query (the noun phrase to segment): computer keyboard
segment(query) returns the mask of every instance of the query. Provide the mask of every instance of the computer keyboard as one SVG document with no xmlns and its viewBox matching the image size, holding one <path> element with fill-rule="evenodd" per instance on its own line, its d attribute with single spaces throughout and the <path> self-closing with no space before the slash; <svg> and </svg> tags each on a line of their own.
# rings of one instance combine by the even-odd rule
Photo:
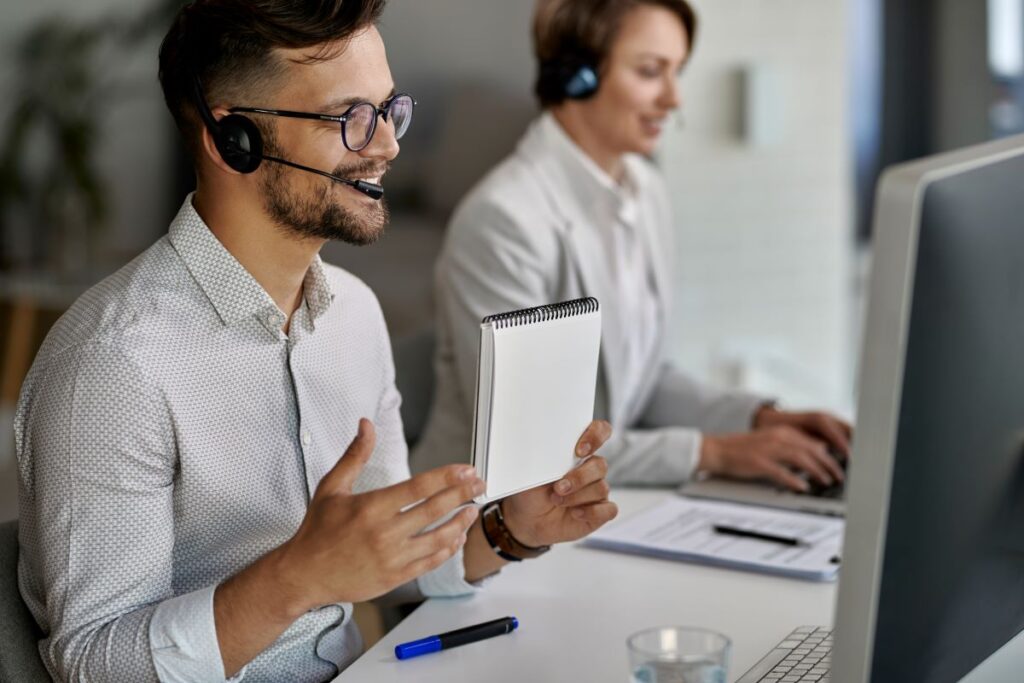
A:
<svg viewBox="0 0 1024 683">
<path fill-rule="evenodd" d="M 818 498 L 833 499 L 839 499 L 843 498 L 845 491 L 844 483 L 835 483 L 827 486 L 814 481 L 810 482 L 811 487 L 807 494 Z"/>
<path fill-rule="evenodd" d="M 736 683 L 829 683 L 830 673 L 832 642 L 832 630 L 824 627 L 804 626 L 796 629 L 791 633 L 742 677 Z"/>
</svg>

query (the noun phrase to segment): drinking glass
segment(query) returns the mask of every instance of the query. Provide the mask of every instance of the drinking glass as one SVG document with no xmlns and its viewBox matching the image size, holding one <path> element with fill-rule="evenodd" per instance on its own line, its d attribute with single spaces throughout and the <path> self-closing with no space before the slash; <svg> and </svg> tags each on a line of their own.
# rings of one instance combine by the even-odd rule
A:
<svg viewBox="0 0 1024 683">
<path fill-rule="evenodd" d="M 689 627 L 657 627 L 638 632 L 630 636 L 627 640 L 631 678 L 632 683 L 725 683 L 731 642 L 725 635 L 705 629 Z"/>
</svg>

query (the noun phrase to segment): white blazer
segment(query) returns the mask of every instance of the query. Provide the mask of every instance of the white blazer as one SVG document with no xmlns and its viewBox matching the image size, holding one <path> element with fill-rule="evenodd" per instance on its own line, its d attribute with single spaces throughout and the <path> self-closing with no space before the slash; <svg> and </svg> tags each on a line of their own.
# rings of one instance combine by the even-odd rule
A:
<svg viewBox="0 0 1024 683">
<path fill-rule="evenodd" d="M 604 312 L 595 417 L 610 420 L 615 434 L 600 452 L 608 459 L 611 483 L 674 484 L 690 478 L 699 460 L 702 430 L 711 433 L 748 431 L 755 410 L 766 400 L 762 397 L 716 390 L 692 380 L 667 360 L 666 345 L 672 307 L 672 223 L 667 192 L 659 173 L 645 159 L 631 154 L 626 160 L 627 170 L 638 189 L 642 238 L 651 263 L 661 332 L 639 381 L 626 381 L 619 363 L 629 329 L 618 323 L 623 317 L 616 289 L 602 277 L 606 246 L 594 224 L 607 218 L 586 199 L 592 192 L 583 185 L 591 180 L 566 152 L 565 145 L 574 145 L 549 113 L 530 126 L 514 153 L 488 174 L 460 203 L 452 218 L 436 268 L 438 350 L 435 358 L 436 392 L 425 432 L 410 461 L 414 472 L 469 458 L 471 443 L 480 319 L 487 315 L 587 296 L 597 297 Z M 635 386 L 632 397 L 621 393 L 629 385 Z"/>
</svg>

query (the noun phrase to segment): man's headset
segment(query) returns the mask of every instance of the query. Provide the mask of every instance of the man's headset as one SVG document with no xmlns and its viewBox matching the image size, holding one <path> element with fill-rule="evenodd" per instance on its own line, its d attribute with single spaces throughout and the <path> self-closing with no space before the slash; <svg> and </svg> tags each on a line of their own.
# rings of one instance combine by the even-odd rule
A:
<svg viewBox="0 0 1024 683">
<path fill-rule="evenodd" d="M 276 157 L 263 154 L 263 143 L 260 131 L 252 120 L 242 114 L 230 114 L 217 121 L 213 115 L 204 97 L 201 83 L 197 75 L 193 75 L 193 93 L 196 106 L 205 125 L 212 137 L 215 145 L 224 162 L 232 169 L 241 173 L 253 173 L 263 160 L 280 164 L 322 176 L 349 186 L 377 201 L 383 197 L 384 190 L 381 185 L 361 180 L 352 180 Z"/>
</svg>

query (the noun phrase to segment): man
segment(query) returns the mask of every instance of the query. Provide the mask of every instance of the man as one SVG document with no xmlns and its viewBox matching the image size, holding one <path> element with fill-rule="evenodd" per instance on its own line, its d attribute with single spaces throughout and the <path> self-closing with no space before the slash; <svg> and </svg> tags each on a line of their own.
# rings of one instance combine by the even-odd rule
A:
<svg viewBox="0 0 1024 683">
<path fill-rule="evenodd" d="M 321 263 L 317 253 L 328 238 L 364 244 L 378 237 L 387 219 L 384 205 L 344 182 L 375 191 L 412 116 L 412 99 L 396 95 L 376 22 L 385 0 L 199 0 L 181 10 L 160 50 L 160 75 L 167 102 L 195 159 L 199 189 L 186 200 L 165 238 L 81 298 L 51 331 L 26 381 L 16 418 L 22 553 L 19 572 L 23 596 L 45 635 L 39 651 L 55 679 L 93 681 L 328 680 L 360 654 L 361 644 L 349 603 L 377 598 L 460 594 L 511 559 L 536 556 L 550 544 L 580 538 L 614 517 L 602 457 L 590 457 L 559 482 L 514 496 L 483 512 L 459 506 L 483 489 L 471 468 L 451 465 L 409 479 L 388 337 L 378 304 L 370 291 L 350 274 Z M 608 423 L 596 422 L 581 436 L 576 455 L 589 456 L 609 437 Z M 332 170 L 339 182 L 285 164 Z M 256 106 L 243 117 L 229 109 Z"/>
</svg>

